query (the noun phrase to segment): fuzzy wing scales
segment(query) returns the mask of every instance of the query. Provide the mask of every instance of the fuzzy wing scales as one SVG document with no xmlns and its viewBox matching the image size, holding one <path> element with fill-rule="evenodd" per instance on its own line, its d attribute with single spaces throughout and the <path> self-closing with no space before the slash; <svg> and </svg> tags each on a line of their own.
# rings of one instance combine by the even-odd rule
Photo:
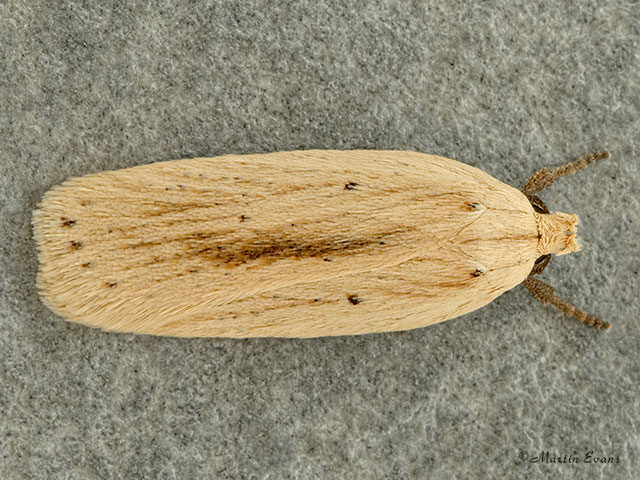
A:
<svg viewBox="0 0 640 480">
<path fill-rule="evenodd" d="M 33 217 L 41 258 L 39 287 L 53 310 L 71 319 L 110 330 L 186 336 L 317 336 L 405 329 L 437 322 L 477 308 L 524 279 L 534 261 L 535 229 L 531 208 L 523 195 L 475 168 L 447 159 L 409 152 L 349 151 L 305 151 L 164 162 L 73 179 L 50 191 Z M 490 244 L 501 236 L 511 252 L 496 253 Z"/>
</svg>

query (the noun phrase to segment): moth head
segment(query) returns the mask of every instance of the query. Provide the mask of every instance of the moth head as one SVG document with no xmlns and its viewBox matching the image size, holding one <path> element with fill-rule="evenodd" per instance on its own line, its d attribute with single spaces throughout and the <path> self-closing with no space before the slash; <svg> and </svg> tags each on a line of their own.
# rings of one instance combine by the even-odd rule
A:
<svg viewBox="0 0 640 480">
<path fill-rule="evenodd" d="M 535 212 L 534 214 L 538 229 L 539 240 L 537 249 L 538 253 L 538 259 L 536 263 L 541 264 L 544 256 L 544 267 L 548 261 L 551 254 L 559 255 L 563 255 L 580 250 L 580 245 L 576 236 L 579 220 L 578 216 L 574 214 L 557 213 L 551 213 L 541 199 L 534 195 L 527 195 L 528 198 Z"/>
<path fill-rule="evenodd" d="M 556 213 L 548 214 L 535 214 L 539 234 L 538 251 L 539 255 L 553 254 L 558 255 L 563 255 L 577 251 L 581 248 L 576 237 L 577 229 L 577 225 L 579 221 L 578 216 L 574 214 Z"/>
<path fill-rule="evenodd" d="M 609 152 L 596 152 L 572 162 L 551 170 L 543 168 L 532 175 L 521 189 L 533 207 L 538 233 L 537 257 L 530 273 L 523 283 L 532 294 L 544 304 L 551 304 L 566 314 L 574 317 L 588 325 L 605 330 L 609 328 L 610 324 L 588 314 L 556 296 L 553 287 L 534 277 L 544 270 L 552 255 L 562 255 L 580 250 L 580 246 L 576 237 L 578 216 L 573 214 L 557 213 L 550 213 L 543 201 L 535 194 L 550 186 L 559 178 L 573 174 L 590 164 L 599 160 L 609 158 Z"/>
</svg>

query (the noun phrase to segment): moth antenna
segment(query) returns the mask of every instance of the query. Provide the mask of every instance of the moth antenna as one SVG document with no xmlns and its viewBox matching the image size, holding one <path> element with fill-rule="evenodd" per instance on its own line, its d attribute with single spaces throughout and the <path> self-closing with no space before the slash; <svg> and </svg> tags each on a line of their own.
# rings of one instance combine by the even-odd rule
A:
<svg viewBox="0 0 640 480">
<path fill-rule="evenodd" d="M 590 164 L 602 159 L 606 159 L 610 157 L 609 152 L 595 152 L 577 160 L 551 170 L 544 168 L 540 169 L 529 178 L 521 190 L 526 196 L 531 196 L 551 186 L 556 180 L 565 176 L 571 175 L 584 168 Z"/>
<path fill-rule="evenodd" d="M 550 304 L 569 316 L 574 317 L 589 326 L 600 329 L 606 330 L 610 328 L 610 324 L 588 314 L 556 296 L 554 287 L 530 275 L 523 281 L 523 285 L 528 289 L 531 294 L 543 304 Z"/>
</svg>

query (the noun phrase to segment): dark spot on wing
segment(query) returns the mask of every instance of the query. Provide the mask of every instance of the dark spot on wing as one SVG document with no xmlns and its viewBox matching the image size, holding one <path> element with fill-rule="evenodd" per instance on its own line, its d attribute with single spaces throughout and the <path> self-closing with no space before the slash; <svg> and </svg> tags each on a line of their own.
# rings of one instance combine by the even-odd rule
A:
<svg viewBox="0 0 640 480">
<path fill-rule="evenodd" d="M 362 300 L 356 295 L 349 295 L 348 294 L 347 299 L 351 304 L 356 305 L 360 303 L 361 303 Z"/>
</svg>

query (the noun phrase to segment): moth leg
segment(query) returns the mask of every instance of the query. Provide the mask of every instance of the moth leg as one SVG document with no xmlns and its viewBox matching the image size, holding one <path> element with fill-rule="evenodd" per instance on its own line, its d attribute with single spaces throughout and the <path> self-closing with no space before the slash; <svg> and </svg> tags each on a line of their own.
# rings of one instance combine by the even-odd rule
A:
<svg viewBox="0 0 640 480">
<path fill-rule="evenodd" d="M 532 269 L 529 274 L 530 276 L 533 275 L 537 275 L 541 273 L 545 268 L 549 262 L 551 258 L 552 254 L 548 254 L 542 256 L 537 259 L 536 260 Z"/>
<path fill-rule="evenodd" d="M 577 308 L 571 304 L 557 297 L 554 288 L 548 284 L 530 275 L 524 280 L 523 284 L 535 298 L 536 298 L 543 304 L 550 304 L 569 316 L 576 318 L 587 325 L 600 329 L 606 330 L 610 328 L 609 323 L 596 318 Z"/>
<path fill-rule="evenodd" d="M 565 176 L 574 174 L 588 165 L 599 160 L 609 158 L 610 154 L 607 152 L 596 152 L 551 170 L 543 168 L 532 175 L 521 189 L 524 194 L 528 196 L 532 196 L 536 193 L 541 191 L 551 186 L 556 180 Z"/>
</svg>

